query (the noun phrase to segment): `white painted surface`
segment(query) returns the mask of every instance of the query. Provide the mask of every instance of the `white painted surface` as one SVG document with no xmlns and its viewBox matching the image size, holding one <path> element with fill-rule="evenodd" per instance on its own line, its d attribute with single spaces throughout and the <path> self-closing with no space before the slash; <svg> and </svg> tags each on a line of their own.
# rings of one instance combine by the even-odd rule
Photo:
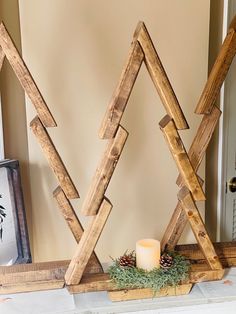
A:
<svg viewBox="0 0 236 314">
<path fill-rule="evenodd" d="M 73 296 L 68 293 L 66 289 L 40 292 L 26 293 L 4 296 L 4 298 L 10 298 L 9 300 L 0 304 L 0 313 L 3 314 L 67 314 L 90 313 L 127 313 L 131 312 L 138 313 L 152 313 L 163 314 L 168 313 L 179 314 L 184 313 L 199 314 L 218 314 L 223 313 L 232 314 L 236 314 L 236 268 L 232 269 L 228 271 L 223 280 L 215 282 L 202 283 L 195 285 L 189 295 L 174 297 L 164 297 L 157 299 L 138 300 L 122 302 L 116 302 L 112 303 L 108 298 L 106 292 L 99 292 L 82 294 Z"/>
</svg>

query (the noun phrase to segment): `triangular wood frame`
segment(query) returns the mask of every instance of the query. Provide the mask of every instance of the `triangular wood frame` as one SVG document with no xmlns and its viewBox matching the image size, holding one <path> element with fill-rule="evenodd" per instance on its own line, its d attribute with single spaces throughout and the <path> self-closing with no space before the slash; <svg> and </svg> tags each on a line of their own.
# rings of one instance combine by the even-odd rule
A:
<svg viewBox="0 0 236 314">
<path fill-rule="evenodd" d="M 103 121 L 99 134 L 101 138 L 109 140 L 106 150 L 93 180 L 88 194 L 83 205 L 82 213 L 90 216 L 90 222 L 84 232 L 69 199 L 80 197 L 46 129 L 48 127 L 55 127 L 56 123 L 25 64 L 20 56 L 3 24 L 0 24 L 0 71 L 6 56 L 23 88 L 37 111 L 37 115 L 33 120 L 30 125 L 59 183 L 54 192 L 54 196 L 70 229 L 78 244 L 77 249 L 71 261 L 65 261 L 28 264 L 5 267 L 0 267 L 0 293 L 6 293 L 61 288 L 67 283 L 70 293 L 103 290 L 117 290 L 115 286 L 109 279 L 108 275 L 103 273 L 101 265 L 94 252 L 95 247 L 112 207 L 111 203 L 105 196 L 105 192 L 129 133 L 120 124 L 121 119 L 142 63 L 144 62 L 167 112 L 167 116 L 162 119 L 160 126 L 180 172 L 177 182 L 180 188 L 178 195 L 179 201 L 162 240 L 162 248 L 174 249 L 187 221 L 189 221 L 203 254 L 207 261 L 208 267 L 193 267 L 190 276 L 190 282 L 219 279 L 223 276 L 224 271 L 214 248 L 208 236 L 203 222 L 194 201 L 205 199 L 202 187 L 203 182 L 196 174 L 221 113 L 215 105 L 215 101 L 236 52 L 236 34 L 235 29 L 236 19 L 234 19 L 210 75 L 195 112 L 204 115 L 188 155 L 177 130 L 186 129 L 188 125 L 160 60 L 145 26 L 141 21 L 138 25 L 135 32 L 128 59 Z"/>
</svg>

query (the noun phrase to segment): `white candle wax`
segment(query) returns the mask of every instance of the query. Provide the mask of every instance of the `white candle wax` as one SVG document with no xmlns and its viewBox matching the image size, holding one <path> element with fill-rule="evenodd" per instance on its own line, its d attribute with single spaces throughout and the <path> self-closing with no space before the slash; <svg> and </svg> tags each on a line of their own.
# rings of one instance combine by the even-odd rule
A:
<svg viewBox="0 0 236 314">
<path fill-rule="evenodd" d="M 160 241 L 152 239 L 143 239 L 136 242 L 136 267 L 144 269 L 148 271 L 152 270 L 154 268 L 159 268 L 160 264 Z"/>
</svg>

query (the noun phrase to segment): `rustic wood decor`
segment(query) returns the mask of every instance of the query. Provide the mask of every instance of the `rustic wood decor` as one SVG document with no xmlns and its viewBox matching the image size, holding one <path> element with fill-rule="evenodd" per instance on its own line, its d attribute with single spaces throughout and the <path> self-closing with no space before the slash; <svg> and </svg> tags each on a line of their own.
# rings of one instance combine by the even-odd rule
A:
<svg viewBox="0 0 236 314">
<path fill-rule="evenodd" d="M 215 105 L 215 101 L 236 52 L 235 18 L 234 19 L 221 50 L 204 89 L 195 113 L 203 114 L 203 118 L 192 144 L 188 153 L 180 136 L 178 130 L 187 129 L 188 125 L 164 68 L 152 42 L 151 38 L 143 22 L 139 22 L 135 31 L 128 58 L 103 120 L 99 133 L 100 138 L 108 140 L 108 144 L 99 164 L 82 207 L 82 213 L 88 216 L 89 222 L 84 231 L 69 199 L 80 197 L 46 129 L 48 127 L 55 127 L 56 123 L 32 78 L 30 73 L 16 49 L 3 24 L 0 25 L 0 69 L 5 58 L 8 60 L 37 112 L 37 116 L 31 123 L 31 127 L 60 185 L 54 190 L 54 196 L 63 215 L 77 243 L 76 251 L 71 261 L 39 263 L 10 267 L 0 267 L 0 292 L 5 293 L 61 288 L 66 285 L 70 293 L 77 293 L 106 290 L 113 301 L 117 301 L 152 297 L 152 292 L 147 289 L 137 289 L 119 290 L 107 273 L 103 273 L 100 262 L 94 252 L 95 248 L 112 208 L 112 204 L 105 195 L 108 186 L 128 136 L 128 132 L 121 126 L 121 120 L 142 63 L 145 64 L 167 114 L 160 122 L 161 129 L 180 173 L 177 182 L 180 190 L 178 194 L 179 200 L 162 240 L 162 249 L 174 249 L 187 257 L 191 263 L 190 278 L 175 289 L 169 287 L 159 292 L 156 296 L 185 294 L 189 292 L 193 283 L 210 280 L 220 280 L 225 272 L 222 266 L 231 266 L 236 265 L 236 244 L 212 244 L 202 219 L 196 205 L 196 201 L 205 200 L 205 196 L 202 188 L 203 180 L 196 174 L 205 153 L 221 113 Z M 187 222 L 189 222 L 198 244 L 192 245 L 178 246 L 177 243 Z"/>
</svg>

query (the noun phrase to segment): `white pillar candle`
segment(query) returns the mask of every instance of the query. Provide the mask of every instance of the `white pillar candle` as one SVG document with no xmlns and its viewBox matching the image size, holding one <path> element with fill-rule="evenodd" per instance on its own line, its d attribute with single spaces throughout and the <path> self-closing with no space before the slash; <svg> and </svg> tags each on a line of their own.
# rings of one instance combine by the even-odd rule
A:
<svg viewBox="0 0 236 314">
<path fill-rule="evenodd" d="M 159 268 L 160 266 L 160 241 L 152 239 L 143 239 L 136 242 L 136 266 L 145 270 L 149 271 L 155 268 Z"/>
</svg>

